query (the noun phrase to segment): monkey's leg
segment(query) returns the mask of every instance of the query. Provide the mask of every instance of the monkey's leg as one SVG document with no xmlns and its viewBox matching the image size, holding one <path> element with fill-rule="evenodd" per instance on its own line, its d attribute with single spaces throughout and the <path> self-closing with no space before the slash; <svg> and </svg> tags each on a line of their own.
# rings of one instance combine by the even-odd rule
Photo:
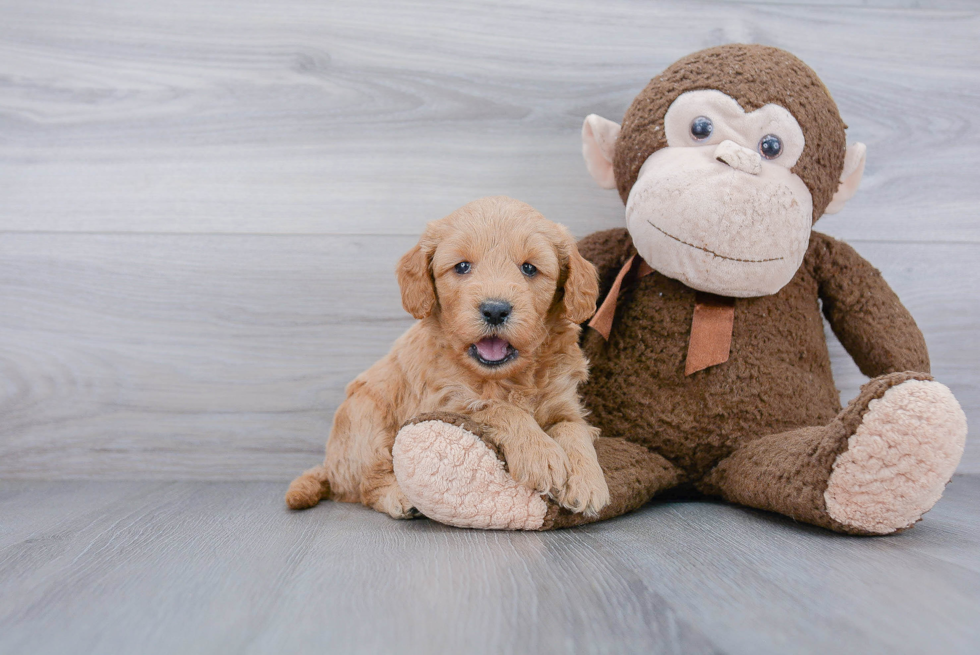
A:
<svg viewBox="0 0 980 655">
<path fill-rule="evenodd" d="M 396 437 L 393 453 L 394 470 L 399 485 L 413 505 L 428 518 L 453 526 L 486 529 L 545 530 L 583 524 L 614 517 L 640 507 L 659 491 L 677 485 L 681 479 L 681 472 L 666 460 L 642 447 L 621 439 L 599 438 L 594 445 L 610 491 L 611 501 L 596 514 L 574 513 L 517 482 L 508 474 L 504 460 L 497 450 L 480 438 L 483 428 L 457 415 L 440 413 L 420 416 L 406 424 Z"/>
<path fill-rule="evenodd" d="M 600 437 L 594 442 L 599 464 L 603 471 L 610 494 L 610 502 L 595 515 L 591 516 L 583 513 L 575 513 L 549 500 L 549 512 L 544 529 L 564 528 L 617 517 L 641 507 L 653 498 L 656 494 L 676 486 L 686 479 L 682 471 L 663 457 L 625 439 L 610 437 Z"/>
<path fill-rule="evenodd" d="M 965 415 L 947 388 L 923 373 L 894 373 L 869 380 L 857 397 L 830 424 L 766 436 L 746 443 L 719 464 L 698 484 L 700 490 L 746 506 L 778 512 L 793 518 L 844 533 L 865 535 L 888 534 L 910 527 L 937 502 L 963 454 L 966 431 Z"/>
</svg>

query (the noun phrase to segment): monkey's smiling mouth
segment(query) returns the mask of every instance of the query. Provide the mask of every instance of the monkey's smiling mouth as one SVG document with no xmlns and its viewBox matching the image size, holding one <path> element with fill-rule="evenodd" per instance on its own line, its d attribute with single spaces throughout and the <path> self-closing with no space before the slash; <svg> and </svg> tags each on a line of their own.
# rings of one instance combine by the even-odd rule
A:
<svg viewBox="0 0 980 655">
<path fill-rule="evenodd" d="M 511 346 L 509 342 L 499 337 L 487 337 L 471 345 L 469 349 L 469 354 L 479 363 L 484 366 L 491 367 L 500 366 L 514 359 L 519 355 L 518 351 Z"/>
<path fill-rule="evenodd" d="M 665 231 L 647 219 L 647 223 L 652 227 L 666 236 L 682 244 L 705 252 L 722 259 L 746 263 L 761 263 L 777 261 L 781 261 L 785 257 L 780 257 L 764 259 L 747 259 L 724 256 L 707 248 L 689 243 Z"/>
</svg>

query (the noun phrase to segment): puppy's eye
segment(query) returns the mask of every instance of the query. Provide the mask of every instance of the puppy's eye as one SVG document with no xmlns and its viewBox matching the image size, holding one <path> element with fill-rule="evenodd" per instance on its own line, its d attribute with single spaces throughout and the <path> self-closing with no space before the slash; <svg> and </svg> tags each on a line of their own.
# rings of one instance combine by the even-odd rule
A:
<svg viewBox="0 0 980 655">
<path fill-rule="evenodd" d="M 771 160 L 779 157 L 782 151 L 782 143 L 779 137 L 772 134 L 770 134 L 765 136 L 760 140 L 759 147 L 760 154 L 765 158 Z"/>
<path fill-rule="evenodd" d="M 533 265 L 529 263 L 525 263 L 521 265 L 521 269 L 523 274 L 529 277 L 535 276 L 537 272 L 537 268 Z"/>
<path fill-rule="evenodd" d="M 464 262 L 457 263 L 454 268 L 455 272 L 460 275 L 464 275 L 470 272 L 471 268 L 470 262 L 462 261 Z"/>
<path fill-rule="evenodd" d="M 690 128 L 691 135 L 695 140 L 702 141 L 710 137 L 713 131 L 713 124 L 711 120 L 704 116 L 699 116 L 692 121 Z"/>
</svg>

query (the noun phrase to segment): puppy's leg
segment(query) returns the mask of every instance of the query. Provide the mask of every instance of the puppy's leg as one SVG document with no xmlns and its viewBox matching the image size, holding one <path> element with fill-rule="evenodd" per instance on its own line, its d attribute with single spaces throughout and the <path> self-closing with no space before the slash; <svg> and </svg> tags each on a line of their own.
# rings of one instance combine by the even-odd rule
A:
<svg viewBox="0 0 980 655">
<path fill-rule="evenodd" d="M 348 396 L 335 413 L 332 429 L 326 445 L 326 457 L 323 465 L 308 470 L 292 482 L 286 496 L 287 505 L 292 509 L 302 509 L 314 506 L 322 499 L 329 498 L 343 502 L 359 502 L 395 518 L 412 518 L 419 515 L 398 487 L 393 471 L 391 450 L 397 428 L 393 414 L 388 405 L 380 399 L 372 386 L 359 380 L 348 386 Z"/>
<path fill-rule="evenodd" d="M 405 495 L 397 483 L 393 469 L 391 452 L 389 450 L 385 461 L 378 462 L 374 469 L 370 471 L 362 486 L 362 503 L 380 512 L 385 513 L 396 519 L 409 519 L 418 517 L 420 514 Z"/>
<path fill-rule="evenodd" d="M 588 516 L 597 516 L 600 510 L 609 503 L 610 493 L 596 454 L 594 443 L 600 432 L 582 421 L 564 421 L 552 426 L 547 432 L 563 449 L 568 457 L 570 465 L 567 483 L 558 495 L 557 499 L 561 505 L 575 512 L 583 512 Z"/>
<path fill-rule="evenodd" d="M 532 415 L 512 405 L 505 403 L 495 403 L 490 407 L 474 414 L 472 418 L 475 422 L 491 426 L 485 438 L 490 443 L 500 448 L 508 464 L 510 473 L 515 480 L 538 492 L 556 495 L 563 489 L 568 477 L 570 464 L 567 454 L 554 439 L 542 430 Z"/>
<path fill-rule="evenodd" d="M 335 417 L 334 430 L 327 444 L 326 467 L 336 491 L 347 491 L 365 505 L 396 518 L 413 518 L 418 514 L 399 488 L 394 475 L 391 452 L 398 426 L 392 409 L 370 384 L 351 388 L 348 398 Z"/>
</svg>

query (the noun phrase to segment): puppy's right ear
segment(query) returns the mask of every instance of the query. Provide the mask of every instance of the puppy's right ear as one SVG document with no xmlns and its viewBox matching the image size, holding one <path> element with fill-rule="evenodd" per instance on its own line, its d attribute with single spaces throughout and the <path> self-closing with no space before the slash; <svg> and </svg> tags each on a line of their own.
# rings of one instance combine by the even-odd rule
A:
<svg viewBox="0 0 980 655">
<path fill-rule="evenodd" d="M 432 259 L 437 243 L 433 229 L 428 225 L 418 243 L 401 258 L 397 267 L 397 277 L 401 292 L 403 308 L 418 320 L 430 316 L 437 300 L 434 281 L 431 268 Z"/>
</svg>

